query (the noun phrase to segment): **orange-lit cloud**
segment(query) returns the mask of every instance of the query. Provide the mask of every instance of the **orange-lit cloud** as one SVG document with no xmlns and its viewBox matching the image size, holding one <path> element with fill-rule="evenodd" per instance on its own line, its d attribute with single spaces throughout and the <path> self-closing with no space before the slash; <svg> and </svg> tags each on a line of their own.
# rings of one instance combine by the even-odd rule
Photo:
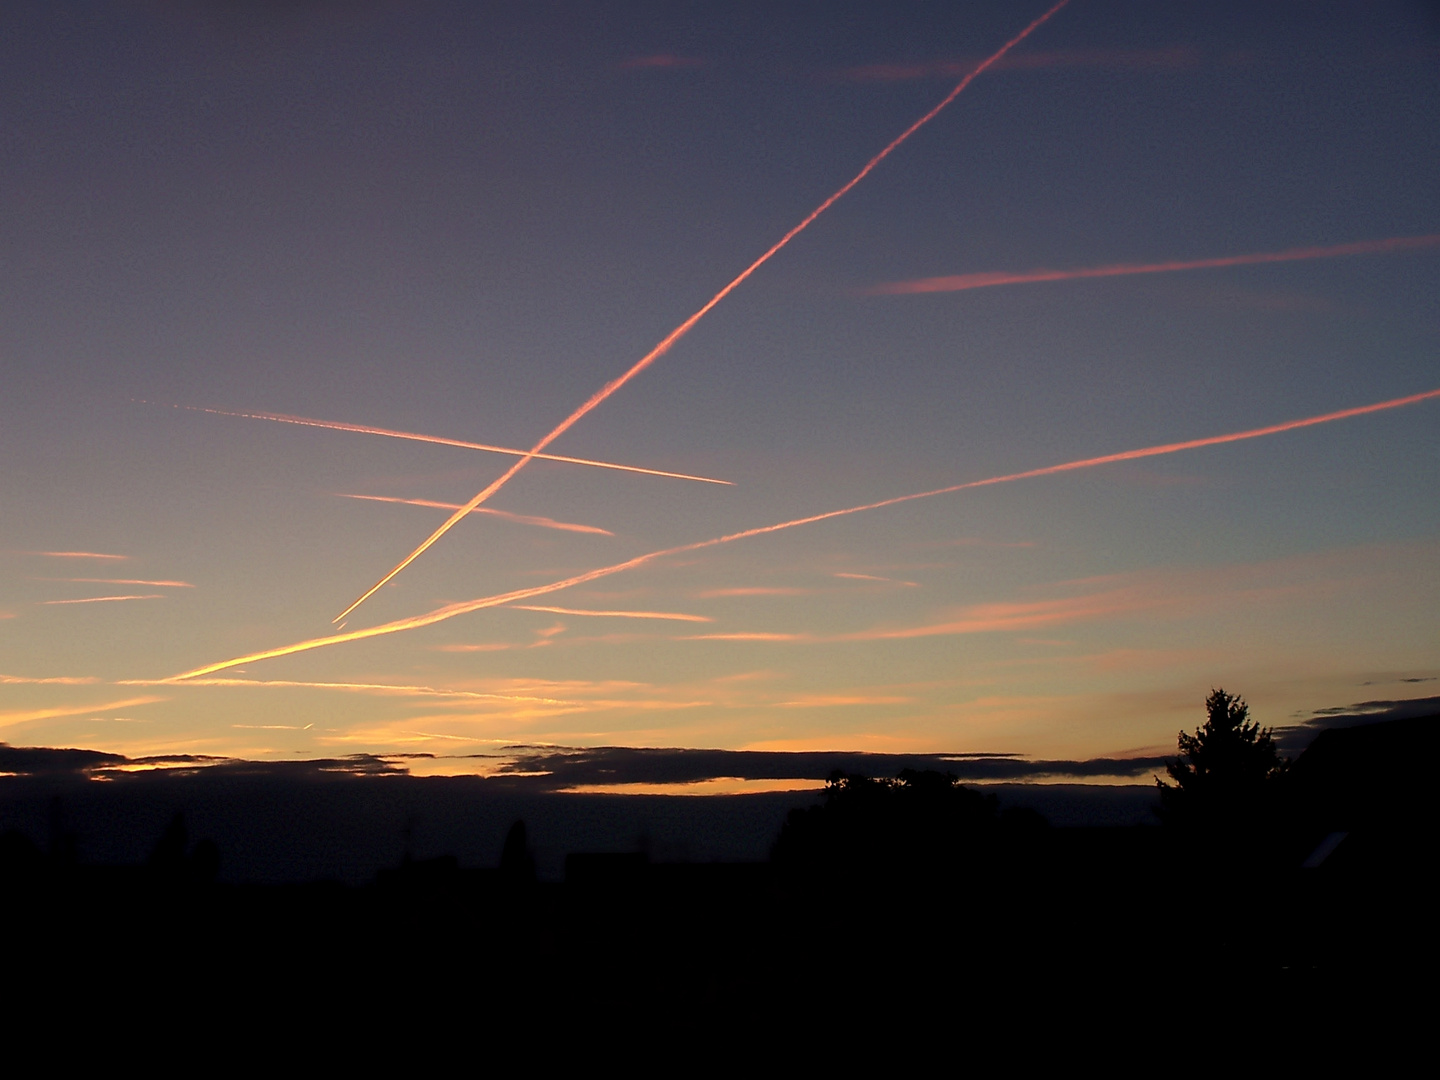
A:
<svg viewBox="0 0 1440 1080">
<path fill-rule="evenodd" d="M 733 279 L 624 373 L 598 390 L 498 478 L 457 511 L 414 550 L 331 621 L 338 623 L 410 564 L 462 519 L 496 492 L 552 442 L 669 351 L 708 313 L 862 180 L 893 152 L 949 105 L 974 79 L 998 61 L 1067 4 L 1068 0 L 1058 2 L 966 75 L 941 101 L 913 123 L 866 163 L 855 176 L 825 200 Z"/>
<path fill-rule="evenodd" d="M 35 580 L 55 581 L 71 583 L 92 583 L 162 587 L 194 588 L 193 584 L 181 581 L 162 580 L 126 579 L 115 579 L 80 577 L 69 577 L 65 578 L 48 577 Z"/>
<path fill-rule="evenodd" d="M 1328 246 L 1313 246 L 1266 253 L 1255 253 L 1206 259 L 1142 264 L 1120 264 L 1063 270 L 1044 269 L 1020 272 L 984 272 L 928 278 L 880 285 L 866 290 L 873 295 L 894 295 L 961 291 L 996 286 L 1148 274 L 1288 262 L 1372 254 L 1386 254 L 1432 247 L 1440 245 L 1440 233 L 1413 237 L 1401 237 Z"/>
<path fill-rule="evenodd" d="M 121 595 L 45 601 L 40 602 L 45 605 L 59 605 L 117 601 L 143 600 L 164 598 L 163 594 L 147 594 L 143 595 Z"/>
<path fill-rule="evenodd" d="M 581 616 L 614 617 L 642 619 L 671 620 L 695 622 L 714 622 L 712 618 L 703 616 L 683 613 L 612 610 L 594 610 L 517 604 L 510 605 L 513 609 Z"/>
<path fill-rule="evenodd" d="M 119 561 L 128 560 L 129 556 L 125 555 L 72 551 L 38 551 L 27 553 L 54 558 L 75 558 L 109 560 L 115 560 Z"/>
<path fill-rule="evenodd" d="M 449 605 L 424 614 L 366 628 L 287 645 L 208 665 L 173 677 L 174 681 L 190 679 L 251 662 L 433 625 L 459 615 L 545 595 L 620 573 L 678 554 L 704 549 L 836 518 L 966 490 L 1095 467 L 1115 462 L 1154 456 L 1251 439 L 1402 407 L 1440 397 L 1440 388 L 1418 394 L 1240 432 L 1139 449 L 979 480 L 818 514 L 643 554 L 619 563 L 587 571 L 559 581 Z"/>
<path fill-rule="evenodd" d="M 479 514 L 487 514 L 518 523 L 567 531 L 611 536 L 615 534 L 600 527 L 558 521 L 547 517 L 517 514 L 479 506 L 473 512 Z M 340 497 L 361 500 L 410 505 L 439 509 L 456 510 L 460 508 L 460 504 L 419 499 L 339 493 L 335 493 Z"/>
<path fill-rule="evenodd" d="M 70 706 L 55 708 L 0 712 L 0 728 L 28 722 L 78 716 L 165 701 L 163 697 L 147 696 L 76 707 Z"/>
<path fill-rule="evenodd" d="M 302 426 L 373 435 L 481 451 L 516 457 L 527 457 L 527 452 L 522 450 L 397 430 L 274 413 L 233 411 L 191 406 L 178 405 L 169 407 L 232 417 L 265 420 Z M 733 482 L 701 476 L 561 455 L 530 453 L 528 457 L 559 462 L 661 477 L 732 486 Z"/>
</svg>

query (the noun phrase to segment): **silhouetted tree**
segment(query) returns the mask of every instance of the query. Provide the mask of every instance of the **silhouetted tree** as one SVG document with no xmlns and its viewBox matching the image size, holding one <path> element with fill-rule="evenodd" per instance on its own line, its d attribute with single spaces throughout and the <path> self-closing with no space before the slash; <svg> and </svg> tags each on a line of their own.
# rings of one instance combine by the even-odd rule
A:
<svg viewBox="0 0 1440 1080">
<path fill-rule="evenodd" d="M 1249 709 L 1242 697 L 1215 688 L 1206 700 L 1207 721 L 1191 735 L 1183 730 L 1177 735 L 1180 757 L 1165 764 L 1172 783 L 1156 778 L 1162 802 L 1162 818 L 1169 824 L 1190 828 L 1229 831 L 1254 827 L 1260 814 L 1268 810 L 1289 762 L 1281 757 L 1270 730 L 1249 719 Z"/>
</svg>

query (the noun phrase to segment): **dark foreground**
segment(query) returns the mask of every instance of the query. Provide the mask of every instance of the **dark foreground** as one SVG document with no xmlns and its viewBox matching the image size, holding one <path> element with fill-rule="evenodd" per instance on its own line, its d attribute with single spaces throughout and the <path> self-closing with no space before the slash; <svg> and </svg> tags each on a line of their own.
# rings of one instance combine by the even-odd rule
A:
<svg viewBox="0 0 1440 1080">
<path fill-rule="evenodd" d="M 907 1030 L 931 1038 L 985 1037 L 1037 1025 L 1100 1023 L 1126 1029 L 1205 1009 L 1256 1008 L 1275 1022 L 1313 1027 L 1327 1015 L 1380 1014 L 1403 1026 L 1436 960 L 1435 812 L 1417 760 L 1396 766 L 1388 744 L 1434 738 L 1408 721 L 1323 735 L 1296 766 L 1292 801 L 1266 834 L 1229 848 L 1155 827 L 1055 828 L 1030 818 L 990 814 L 991 826 L 944 850 L 881 830 L 856 847 L 778 847 L 768 863 L 665 863 L 638 853 L 572 855 L 561 882 L 537 881 L 522 838 L 508 845 L 500 869 L 465 869 L 452 857 L 408 859 L 366 885 L 225 883 L 215 877 L 217 852 L 172 828 L 143 866 L 87 866 L 45 851 L 15 831 L 4 835 L 3 872 L 7 1015 L 13 1022 L 65 1018 L 88 1031 L 127 1030 L 139 1019 L 157 1030 L 228 1031 L 254 1023 L 329 1023 L 391 1032 L 396 1023 L 450 1031 L 455 1024 L 605 1031 L 641 1040 L 685 1031 L 715 1041 L 728 1031 L 831 1032 L 827 1037 L 875 1047 Z"/>
</svg>

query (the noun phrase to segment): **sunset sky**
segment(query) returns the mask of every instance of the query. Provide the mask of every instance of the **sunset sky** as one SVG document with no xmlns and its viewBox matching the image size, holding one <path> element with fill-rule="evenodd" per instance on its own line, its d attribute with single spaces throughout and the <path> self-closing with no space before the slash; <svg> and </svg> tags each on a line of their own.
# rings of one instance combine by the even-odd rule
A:
<svg viewBox="0 0 1440 1080">
<path fill-rule="evenodd" d="M 1215 685 L 1244 694 L 1262 724 L 1294 724 L 1325 708 L 1435 694 L 1440 668 L 1440 400 L 1440 323 L 1440 8 L 1420 3 L 1070 1 L 999 59 L 657 358 L 545 448 L 546 454 L 676 475 L 536 459 L 335 627 L 335 617 L 519 458 L 456 443 L 527 450 L 655 347 L 1049 7 L 1047 2 L 766 4 L 136 3 L 3 6 L 0 25 L 0 741 L 141 755 L 187 753 L 274 759 L 365 753 L 482 754 L 511 744 L 994 753 L 1073 759 L 1166 753 Z M 704 541 L 905 496 L 1410 399 L 1405 404 L 1268 434 L 976 486 L 707 546 Z M 222 662 L 530 589 L 534 594 L 389 633 L 220 668 Z M 673 548 L 690 548 L 553 591 L 542 587 Z"/>
</svg>

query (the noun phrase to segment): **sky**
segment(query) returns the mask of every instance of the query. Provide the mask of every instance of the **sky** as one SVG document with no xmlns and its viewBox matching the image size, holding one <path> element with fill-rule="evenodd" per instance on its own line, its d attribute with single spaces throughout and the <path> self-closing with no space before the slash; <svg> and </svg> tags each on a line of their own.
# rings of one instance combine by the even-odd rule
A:
<svg viewBox="0 0 1440 1080">
<path fill-rule="evenodd" d="M 1440 397 L 1440 305 L 1440 8 L 1422 3 L 1070 1 L 1007 51 L 644 368 L 545 446 L 544 453 L 629 468 L 513 457 L 458 443 L 528 450 L 655 348 L 1047 9 L 1042 3 L 627 4 L 295 3 L 5 4 L 0 23 L 0 741 L 131 755 L 204 754 L 267 760 L 428 752 L 431 770 L 464 772 L 511 744 L 1128 758 L 1170 752 L 1213 686 L 1244 694 L 1261 723 L 1284 726 L 1360 701 L 1427 696 L 1440 676 Z M 519 461 L 522 469 L 336 626 L 332 621 L 466 503 Z M 1047 467 L 1226 436 L 1407 398 L 1408 403 L 1247 438 L 1049 472 Z M 767 526 L 1001 477 L 1019 477 L 696 547 Z M 236 659 L 376 626 L 395 631 L 220 667 Z"/>
</svg>

